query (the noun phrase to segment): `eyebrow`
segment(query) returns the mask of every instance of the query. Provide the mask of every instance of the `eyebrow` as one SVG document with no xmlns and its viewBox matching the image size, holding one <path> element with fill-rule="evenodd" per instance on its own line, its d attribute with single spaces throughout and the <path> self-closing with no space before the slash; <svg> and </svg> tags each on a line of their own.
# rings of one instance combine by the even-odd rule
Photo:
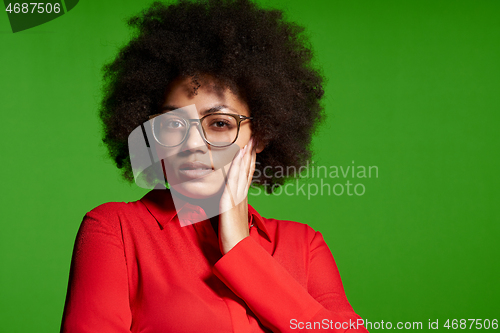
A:
<svg viewBox="0 0 500 333">
<path fill-rule="evenodd" d="M 223 109 L 227 109 L 232 111 L 238 114 L 238 111 L 237 111 L 226 105 L 218 105 L 216 106 L 215 106 L 200 112 L 202 116 L 213 113 L 217 112 Z M 172 111 L 178 109 L 182 109 L 182 107 L 179 107 L 171 105 L 164 105 L 161 109 L 165 111 Z"/>
</svg>

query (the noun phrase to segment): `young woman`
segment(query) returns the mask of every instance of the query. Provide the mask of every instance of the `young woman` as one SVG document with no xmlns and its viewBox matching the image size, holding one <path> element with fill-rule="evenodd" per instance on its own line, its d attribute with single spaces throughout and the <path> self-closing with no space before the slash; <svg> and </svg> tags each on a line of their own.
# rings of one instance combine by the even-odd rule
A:
<svg viewBox="0 0 500 333">
<path fill-rule="evenodd" d="M 100 110 L 105 130 L 104 140 L 112 157 L 127 179 L 154 185 L 155 189 L 136 202 L 103 204 L 86 214 L 76 238 L 61 331 L 67 332 L 273 332 L 365 330 L 346 298 L 335 262 L 320 233 L 301 223 L 264 218 L 247 202 L 247 193 L 252 182 L 271 191 L 287 179 L 269 170 L 303 166 L 310 156 L 309 144 L 316 125 L 321 118 L 322 78 L 311 64 L 311 52 L 299 26 L 284 21 L 280 11 L 262 9 L 247 0 L 227 1 L 210 0 L 199 2 L 181 2 L 170 5 L 156 3 L 128 23 L 139 31 L 113 62 L 105 67 L 105 96 Z M 151 164 L 156 161 L 155 173 L 136 166 L 139 156 L 149 156 Z"/>
</svg>

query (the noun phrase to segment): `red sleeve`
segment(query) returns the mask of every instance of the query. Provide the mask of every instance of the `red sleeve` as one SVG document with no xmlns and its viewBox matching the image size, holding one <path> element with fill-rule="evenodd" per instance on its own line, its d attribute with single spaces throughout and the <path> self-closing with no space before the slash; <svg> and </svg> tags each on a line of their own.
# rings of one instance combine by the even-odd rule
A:
<svg viewBox="0 0 500 333">
<path fill-rule="evenodd" d="M 338 270 L 332 255 L 321 234 L 316 231 L 310 245 L 309 266 L 309 272 L 307 289 L 301 285 L 263 248 L 251 237 L 246 237 L 235 246 L 214 265 L 214 273 L 237 295 L 242 298 L 265 326 L 276 332 L 317 332 L 331 331 L 344 332 L 368 332 L 362 325 L 362 320 L 353 310 L 346 298 Z"/>
<path fill-rule="evenodd" d="M 71 265 L 68 289 L 62 322 L 61 331 L 74 333 L 85 332 L 130 332 L 132 318 L 129 303 L 129 299 L 127 271 L 120 225 L 117 217 L 105 216 L 112 210 L 103 208 L 101 206 L 87 214 L 84 218 L 77 235 Z"/>
</svg>

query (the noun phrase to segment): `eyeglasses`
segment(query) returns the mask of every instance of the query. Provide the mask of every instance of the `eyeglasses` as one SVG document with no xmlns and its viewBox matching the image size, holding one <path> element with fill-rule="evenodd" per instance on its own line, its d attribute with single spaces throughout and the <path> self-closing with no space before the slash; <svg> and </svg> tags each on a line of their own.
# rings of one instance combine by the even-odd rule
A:
<svg viewBox="0 0 500 333">
<path fill-rule="evenodd" d="M 227 147 L 234 143 L 238 137 L 241 122 L 254 119 L 252 117 L 248 117 L 241 115 L 226 113 L 213 113 L 206 115 L 199 119 L 186 119 L 177 114 L 171 112 L 168 112 L 157 115 L 150 116 L 154 139 L 161 145 L 167 147 L 176 147 L 183 143 L 186 139 L 190 130 L 192 123 L 195 123 L 198 128 L 204 141 L 211 146 L 216 147 Z"/>
</svg>

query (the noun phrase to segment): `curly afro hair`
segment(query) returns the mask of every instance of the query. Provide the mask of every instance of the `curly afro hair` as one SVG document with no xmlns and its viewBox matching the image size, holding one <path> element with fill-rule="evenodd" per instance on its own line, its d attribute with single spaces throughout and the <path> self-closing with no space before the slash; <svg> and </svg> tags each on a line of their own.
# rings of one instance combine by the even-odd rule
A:
<svg viewBox="0 0 500 333">
<path fill-rule="evenodd" d="M 135 29 L 135 33 L 129 43 L 121 49 L 117 57 L 103 68 L 104 75 L 103 98 L 100 110 L 100 117 L 104 125 L 103 140 L 118 168 L 122 169 L 124 178 L 133 182 L 133 176 L 127 143 L 129 134 L 160 109 L 167 85 L 180 76 L 192 77 L 195 94 L 198 77 L 209 75 L 219 85 L 232 91 L 247 103 L 253 117 L 252 130 L 257 141 L 265 144 L 265 148 L 257 157 L 255 183 L 265 186 L 269 193 L 295 175 L 284 176 L 271 170 L 302 167 L 311 156 L 310 144 L 312 135 L 323 116 L 323 108 L 320 101 L 324 93 L 320 71 L 312 65 L 312 52 L 302 26 L 284 20 L 282 10 L 260 8 L 249 0 L 219 0 L 191 1 L 181 0 L 176 4 L 153 3 L 150 7 L 128 20 L 128 25 Z"/>
</svg>

